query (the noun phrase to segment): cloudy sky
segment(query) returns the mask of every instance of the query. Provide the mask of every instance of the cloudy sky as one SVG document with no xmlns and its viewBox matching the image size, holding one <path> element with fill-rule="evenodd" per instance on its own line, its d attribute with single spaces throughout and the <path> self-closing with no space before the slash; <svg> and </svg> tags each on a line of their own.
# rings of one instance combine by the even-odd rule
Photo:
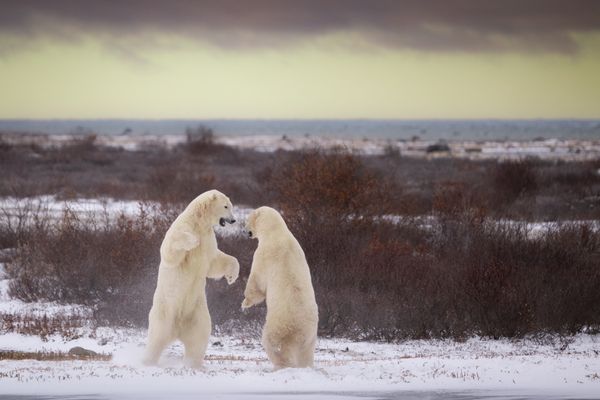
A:
<svg viewBox="0 0 600 400">
<path fill-rule="evenodd" d="M 0 0 L 0 118 L 600 118 L 600 0 L 399 0 L 392 1 L 369 0 L 284 0 L 156 1 Z"/>
</svg>

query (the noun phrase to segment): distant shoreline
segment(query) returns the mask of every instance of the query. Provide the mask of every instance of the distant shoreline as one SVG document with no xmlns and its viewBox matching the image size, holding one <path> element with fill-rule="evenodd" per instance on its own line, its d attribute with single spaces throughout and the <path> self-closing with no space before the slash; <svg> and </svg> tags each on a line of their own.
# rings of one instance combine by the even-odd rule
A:
<svg viewBox="0 0 600 400">
<path fill-rule="evenodd" d="M 543 138 L 493 139 L 487 138 L 471 139 L 455 137 L 448 140 L 425 137 L 414 137 L 410 139 L 394 138 L 317 135 L 312 136 L 265 134 L 261 135 L 216 135 L 211 140 L 216 144 L 238 149 L 269 153 L 279 151 L 299 151 L 315 149 L 326 150 L 344 149 L 357 154 L 376 156 L 387 155 L 395 157 L 432 158 L 457 158 L 474 160 L 535 158 L 540 160 L 591 161 L 600 159 L 600 136 L 593 139 L 571 138 L 567 139 Z M 160 148 L 171 149 L 177 146 L 185 145 L 189 138 L 184 134 L 127 134 L 123 135 L 97 134 L 92 132 L 77 134 L 34 134 L 0 131 L 0 143 L 11 145 L 34 145 L 43 148 L 53 148 L 82 143 L 131 151 L 138 151 L 150 148 Z"/>
<path fill-rule="evenodd" d="M 171 135 L 184 134 L 187 128 L 196 128 L 201 125 L 209 128 L 218 136 L 255 136 L 320 137 L 422 140 L 530 140 L 553 139 L 600 139 L 600 119 L 517 119 L 513 120 L 485 119 L 462 120 L 458 119 L 412 120 L 378 119 L 325 119 L 303 120 L 281 119 L 266 120 L 260 119 L 162 119 L 155 120 L 139 119 L 0 119 L 0 132 L 15 133 L 36 133 L 53 135 L 66 134 L 84 135 L 89 134 L 112 135 Z"/>
</svg>

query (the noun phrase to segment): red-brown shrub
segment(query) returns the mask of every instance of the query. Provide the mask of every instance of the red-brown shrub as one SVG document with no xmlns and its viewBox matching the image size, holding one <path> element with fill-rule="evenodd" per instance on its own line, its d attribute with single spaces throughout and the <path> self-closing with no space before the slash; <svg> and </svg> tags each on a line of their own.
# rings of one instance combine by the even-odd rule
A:
<svg viewBox="0 0 600 400">
<path fill-rule="evenodd" d="M 536 165 L 534 161 L 529 159 L 523 159 L 523 160 L 499 162 L 493 172 L 493 181 L 496 192 L 496 196 L 502 201 L 507 202 L 512 202 L 520 196 L 526 193 L 534 192 L 538 187 L 538 179 L 535 169 Z"/>
</svg>

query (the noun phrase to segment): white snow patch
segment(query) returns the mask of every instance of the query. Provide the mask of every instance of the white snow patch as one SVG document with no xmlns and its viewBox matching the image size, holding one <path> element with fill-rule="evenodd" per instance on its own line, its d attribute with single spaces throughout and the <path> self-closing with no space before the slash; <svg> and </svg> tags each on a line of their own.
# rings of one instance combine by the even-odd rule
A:
<svg viewBox="0 0 600 400">
<path fill-rule="evenodd" d="M 113 222 L 118 216 L 123 215 L 130 218 L 137 218 L 142 212 L 151 213 L 160 212 L 160 207 L 158 203 L 133 200 L 118 200 L 110 198 L 99 198 L 89 199 L 85 198 L 62 200 L 50 195 L 25 198 L 4 197 L 0 199 L 0 224 L 8 225 L 14 227 L 21 225 L 27 226 L 34 224 L 36 220 L 45 219 L 51 222 L 56 222 L 69 210 L 85 221 L 108 222 Z M 215 232 L 220 236 L 241 235 L 244 221 L 253 209 L 244 205 L 234 205 L 233 212 L 238 222 L 225 227 L 215 226 Z"/>
<path fill-rule="evenodd" d="M 38 338 L 12 334 L 0 336 L 0 349 L 31 351 L 67 351 L 74 346 L 81 346 L 98 352 L 114 354 L 112 361 L 0 361 L 0 393 L 39 393 L 129 393 L 142 394 L 165 393 L 177 394 L 194 393 L 241 393 L 383 391 L 409 390 L 515 390 L 520 392 L 545 390 L 549 393 L 593 394 L 600 392 L 600 336 L 578 334 L 566 348 L 561 342 L 540 343 L 534 340 L 496 341 L 474 338 L 462 343 L 441 340 L 404 342 L 399 344 L 356 342 L 341 340 L 321 339 L 317 345 L 315 369 L 289 369 L 273 372 L 258 339 L 225 336 L 211 338 L 204 368 L 199 370 L 183 367 L 183 347 L 176 342 L 166 351 L 158 367 L 143 367 L 140 362 L 145 338 L 145 330 L 115 330 L 104 328 L 96 330 L 94 337 L 67 341 L 59 337 L 51 337 L 45 342 Z"/>
</svg>

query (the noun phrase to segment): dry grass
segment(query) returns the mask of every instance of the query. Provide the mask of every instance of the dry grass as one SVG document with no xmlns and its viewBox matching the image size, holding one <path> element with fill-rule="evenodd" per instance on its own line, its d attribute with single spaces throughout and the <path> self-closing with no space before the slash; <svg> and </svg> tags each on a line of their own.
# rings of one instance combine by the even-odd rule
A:
<svg viewBox="0 0 600 400">
<path fill-rule="evenodd" d="M 172 215 L 170 211 L 146 211 L 142 208 L 139 215 L 133 219 L 121 214 L 115 221 L 101 216 L 84 219 L 67 209 L 58 223 L 26 227 L 12 259 L 6 264 L 7 273 L 13 278 L 8 289 L 11 295 L 25 301 L 52 301 L 90 305 L 95 309 L 97 319 L 124 324 L 131 323 L 144 324 L 154 288 L 159 261 L 159 247 Z"/>
<path fill-rule="evenodd" d="M 109 354 L 99 353 L 87 355 L 80 355 L 56 351 L 57 352 L 47 351 L 30 352 L 9 350 L 0 350 L 0 360 L 20 361 L 21 360 L 52 361 L 110 361 L 113 356 Z"/>
<path fill-rule="evenodd" d="M 288 224 L 303 246 L 311 268 L 320 311 L 320 332 L 325 335 L 384 340 L 404 338 L 452 337 L 459 338 L 472 335 L 515 337 L 538 331 L 575 333 L 585 327 L 600 327 L 600 295 L 594 288 L 600 286 L 600 233 L 585 224 L 557 228 L 534 239 L 530 239 L 523 224 L 489 224 L 480 198 L 475 198 L 460 184 L 442 187 L 434 202 L 438 223 L 433 228 L 423 228 L 407 220 L 391 223 L 380 220 L 394 200 L 389 198 L 390 184 L 381 178 L 358 157 L 348 154 L 309 153 L 287 160 L 267 182 L 274 192 L 275 205 L 283 210 Z"/>
<path fill-rule="evenodd" d="M 60 314 L 50 316 L 46 315 L 41 316 L 28 314 L 0 313 L 0 320 L 1 324 L 0 333 L 13 333 L 40 336 L 44 341 L 50 336 L 59 335 L 67 340 L 73 340 L 81 337 L 82 328 L 93 331 L 96 326 L 94 320 L 86 316 L 75 314 L 66 315 Z"/>
<path fill-rule="evenodd" d="M 0 184 L 0 194 L 19 177 L 31 179 L 42 166 L 50 172 L 39 179 L 48 194 L 59 182 L 53 171 L 65 172 L 74 194 L 102 192 L 109 187 L 101 184 L 114 166 L 120 174 L 130 167 L 128 185 L 110 187 L 116 197 L 137 196 L 162 200 L 165 208 L 133 218 L 122 215 L 115 224 L 99 216 L 90 223 L 67 211 L 58 224 L 48 224 L 43 218 L 0 227 L 0 246 L 17 248 L 6 258 L 12 294 L 26 301 L 46 300 L 90 305 L 97 323 L 145 326 L 156 281 L 160 245 L 165 231 L 182 204 L 213 185 L 227 193 L 236 204 L 271 205 L 281 209 L 291 229 L 304 248 L 311 269 L 320 312 L 320 334 L 379 340 L 439 337 L 463 338 L 473 334 L 495 337 L 516 337 L 538 332 L 571 333 L 600 327 L 600 233 L 588 225 L 562 226 L 531 239 L 523 224 L 489 224 L 490 218 L 600 218 L 600 178 L 596 173 L 599 163 L 572 163 L 554 164 L 529 161 L 503 164 L 462 160 L 412 160 L 390 154 L 379 157 L 364 157 L 341 151 L 278 152 L 270 155 L 214 147 L 211 137 L 198 137 L 190 136 L 189 143 L 173 150 L 147 149 L 138 153 L 103 149 L 90 138 L 65 149 L 0 146 L 1 162 L 7 172 Z M 240 304 L 256 242 L 240 237 L 220 238 L 218 246 L 241 261 L 240 281 L 230 287 L 223 281 L 207 283 L 207 295 L 214 323 L 224 330 L 249 329 L 256 334 L 264 317 L 264 305 L 241 314 Z M 14 321 L 12 330 L 27 332 L 69 332 L 75 328 L 58 321 L 27 323 Z M 388 214 L 437 216 L 434 226 L 424 227 L 408 219 L 393 224 L 381 217 Z M 77 152 L 73 159 L 55 153 Z M 96 162 L 104 156 L 114 161 L 103 164 Z"/>
</svg>

